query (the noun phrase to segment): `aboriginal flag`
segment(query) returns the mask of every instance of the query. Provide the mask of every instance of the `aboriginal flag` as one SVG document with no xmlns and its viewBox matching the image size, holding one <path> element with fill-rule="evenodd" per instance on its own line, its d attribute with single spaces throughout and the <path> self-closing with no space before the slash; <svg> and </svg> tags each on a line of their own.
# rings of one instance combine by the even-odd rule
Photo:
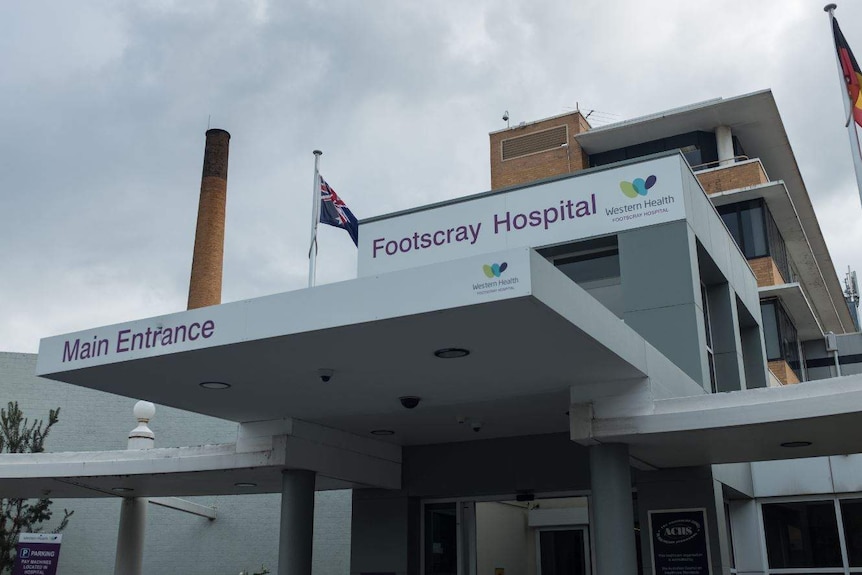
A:
<svg viewBox="0 0 862 575">
<path fill-rule="evenodd" d="M 837 53 L 852 108 L 853 117 L 857 125 L 862 126 L 862 72 L 846 40 L 839 27 L 837 19 L 832 18 L 833 30 Z"/>
</svg>

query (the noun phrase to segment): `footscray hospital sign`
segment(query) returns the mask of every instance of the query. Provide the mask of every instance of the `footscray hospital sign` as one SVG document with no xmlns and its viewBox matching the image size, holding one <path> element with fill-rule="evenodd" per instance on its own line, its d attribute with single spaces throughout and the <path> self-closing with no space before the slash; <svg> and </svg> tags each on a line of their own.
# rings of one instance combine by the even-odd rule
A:
<svg viewBox="0 0 862 575">
<path fill-rule="evenodd" d="M 683 160 L 678 154 L 664 157 L 513 190 L 481 195 L 451 203 L 361 222 L 359 256 L 359 276 L 365 276 L 518 247 L 542 247 L 685 218 L 684 195 L 682 181 Z"/>
</svg>

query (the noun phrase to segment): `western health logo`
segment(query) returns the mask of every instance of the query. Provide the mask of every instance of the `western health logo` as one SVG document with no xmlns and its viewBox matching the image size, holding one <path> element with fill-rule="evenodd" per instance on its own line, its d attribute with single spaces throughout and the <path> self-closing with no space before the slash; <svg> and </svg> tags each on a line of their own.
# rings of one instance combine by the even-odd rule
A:
<svg viewBox="0 0 862 575">
<path fill-rule="evenodd" d="M 657 180 L 656 175 L 650 175 L 646 180 L 639 178 L 634 179 L 632 182 L 624 181 L 620 181 L 620 187 L 624 195 L 630 198 L 635 198 L 638 196 L 646 196 L 648 192 L 655 184 Z"/>
<path fill-rule="evenodd" d="M 508 265 L 506 262 L 499 264 L 495 263 L 490 265 L 483 265 L 483 271 L 487 278 L 499 278 L 503 272 L 507 269 Z"/>
</svg>

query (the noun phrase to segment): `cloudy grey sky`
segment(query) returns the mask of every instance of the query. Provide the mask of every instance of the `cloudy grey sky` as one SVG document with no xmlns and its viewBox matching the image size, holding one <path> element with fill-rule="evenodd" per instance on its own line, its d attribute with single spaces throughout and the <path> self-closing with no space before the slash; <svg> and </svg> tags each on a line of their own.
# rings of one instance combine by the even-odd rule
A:
<svg viewBox="0 0 862 575">
<path fill-rule="evenodd" d="M 822 0 L 714 0 L 709 2 L 609 0 L 334 1 L 92 0 L 42 2 L 6 0 L 0 8 L 0 350 L 35 352 L 40 337 L 185 309 L 207 119 L 232 133 L 225 263 L 224 302 L 305 287 L 314 147 L 323 149 L 322 173 L 360 218 L 489 189 L 488 132 L 501 128 L 505 108 L 515 121 L 540 119 L 580 106 L 624 119 L 703 100 L 772 88 L 837 267 L 862 270 L 862 212 L 851 165 L 832 44 Z M 321 232 L 318 280 L 337 281 L 355 276 L 356 253 L 346 232 L 325 227 Z M 836 13 L 850 44 L 862 56 L 862 3 L 844 0 Z"/>
</svg>

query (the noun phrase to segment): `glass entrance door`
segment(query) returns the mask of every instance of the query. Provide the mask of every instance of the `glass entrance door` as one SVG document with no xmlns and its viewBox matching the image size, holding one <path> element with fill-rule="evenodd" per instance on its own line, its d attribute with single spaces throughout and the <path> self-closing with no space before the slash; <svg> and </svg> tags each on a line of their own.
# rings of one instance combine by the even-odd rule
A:
<svg viewBox="0 0 862 575">
<path fill-rule="evenodd" d="M 456 503 L 425 504 L 424 515 L 424 575 L 458 575 L 458 558 L 459 552 L 457 510 Z"/>
<path fill-rule="evenodd" d="M 538 551 L 539 575 L 586 575 L 590 574 L 589 563 L 589 548 L 587 532 L 584 528 L 541 529 L 537 534 L 538 544 Z"/>
</svg>

